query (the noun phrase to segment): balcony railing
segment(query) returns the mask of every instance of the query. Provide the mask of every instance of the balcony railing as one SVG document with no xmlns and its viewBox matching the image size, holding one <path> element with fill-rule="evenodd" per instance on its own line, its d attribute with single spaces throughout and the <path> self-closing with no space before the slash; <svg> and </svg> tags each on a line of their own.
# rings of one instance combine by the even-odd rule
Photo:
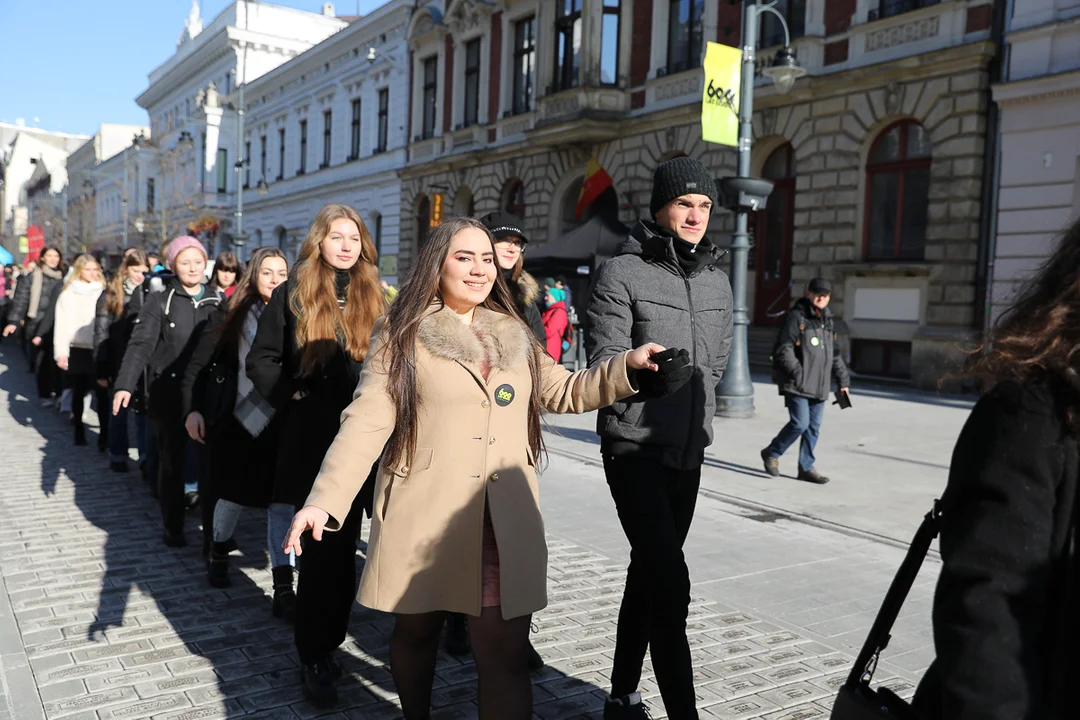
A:
<svg viewBox="0 0 1080 720">
<path fill-rule="evenodd" d="M 941 0 L 882 0 L 877 8 L 869 10 L 867 21 L 871 22 L 900 15 L 920 9 L 940 4 Z"/>
</svg>

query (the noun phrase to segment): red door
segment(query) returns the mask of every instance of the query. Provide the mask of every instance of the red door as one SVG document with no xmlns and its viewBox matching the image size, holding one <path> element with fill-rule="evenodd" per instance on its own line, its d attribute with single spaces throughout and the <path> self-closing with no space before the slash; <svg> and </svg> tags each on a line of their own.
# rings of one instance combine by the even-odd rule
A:
<svg viewBox="0 0 1080 720">
<path fill-rule="evenodd" d="M 773 152 L 766 161 L 762 175 L 775 183 L 765 209 L 758 212 L 755 219 L 754 265 L 756 278 L 755 293 L 754 324 L 761 326 L 777 326 L 790 304 L 791 262 L 793 239 L 794 198 L 795 194 L 794 154 L 791 145 L 786 144 Z"/>
</svg>

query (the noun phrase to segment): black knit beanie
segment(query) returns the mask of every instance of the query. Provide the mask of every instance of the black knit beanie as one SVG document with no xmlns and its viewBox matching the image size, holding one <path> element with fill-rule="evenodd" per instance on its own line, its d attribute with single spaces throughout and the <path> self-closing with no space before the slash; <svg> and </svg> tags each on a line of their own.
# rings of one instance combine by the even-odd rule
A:
<svg viewBox="0 0 1080 720">
<path fill-rule="evenodd" d="M 683 156 L 675 158 L 659 165 L 655 172 L 650 207 L 651 214 L 654 220 L 658 211 L 672 200 L 686 194 L 700 194 L 708 196 L 715 206 L 718 202 L 716 186 L 709 172 L 703 164 L 692 158 Z"/>
</svg>

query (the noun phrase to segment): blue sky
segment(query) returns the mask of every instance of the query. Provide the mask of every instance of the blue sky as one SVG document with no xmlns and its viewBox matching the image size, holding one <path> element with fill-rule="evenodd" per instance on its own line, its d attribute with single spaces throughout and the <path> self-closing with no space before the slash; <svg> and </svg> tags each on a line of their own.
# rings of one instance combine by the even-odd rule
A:
<svg viewBox="0 0 1080 720">
<path fill-rule="evenodd" d="M 0 52 L 0 120 L 13 123 L 21 116 L 28 124 L 51 130 L 92 135 L 101 123 L 147 124 L 147 114 L 133 100 L 147 87 L 148 73 L 171 56 L 191 8 L 191 0 L 0 0 L 0 12 L 5 30 Z M 230 0 L 202 0 L 200 4 L 205 25 L 231 4 Z M 272 3 L 320 13 L 323 0 L 276 0 Z M 356 15 L 357 0 L 340 0 L 334 3 L 338 15 Z M 369 12 L 382 4 L 382 0 L 360 0 L 361 12 Z"/>
</svg>

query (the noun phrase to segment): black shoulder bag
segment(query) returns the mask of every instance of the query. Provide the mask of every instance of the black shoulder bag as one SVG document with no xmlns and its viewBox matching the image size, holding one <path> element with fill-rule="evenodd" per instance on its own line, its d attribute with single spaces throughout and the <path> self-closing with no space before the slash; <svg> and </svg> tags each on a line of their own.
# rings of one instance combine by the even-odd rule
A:
<svg viewBox="0 0 1080 720">
<path fill-rule="evenodd" d="M 870 685 L 881 653 L 889 643 L 893 626 L 923 563 L 930 546 L 939 532 L 941 513 L 939 501 L 935 501 L 933 508 L 926 514 L 888 591 L 867 638 L 844 685 L 840 689 L 831 713 L 831 720 L 922 720 L 921 716 L 904 700 L 887 688 L 872 689 Z"/>
</svg>

